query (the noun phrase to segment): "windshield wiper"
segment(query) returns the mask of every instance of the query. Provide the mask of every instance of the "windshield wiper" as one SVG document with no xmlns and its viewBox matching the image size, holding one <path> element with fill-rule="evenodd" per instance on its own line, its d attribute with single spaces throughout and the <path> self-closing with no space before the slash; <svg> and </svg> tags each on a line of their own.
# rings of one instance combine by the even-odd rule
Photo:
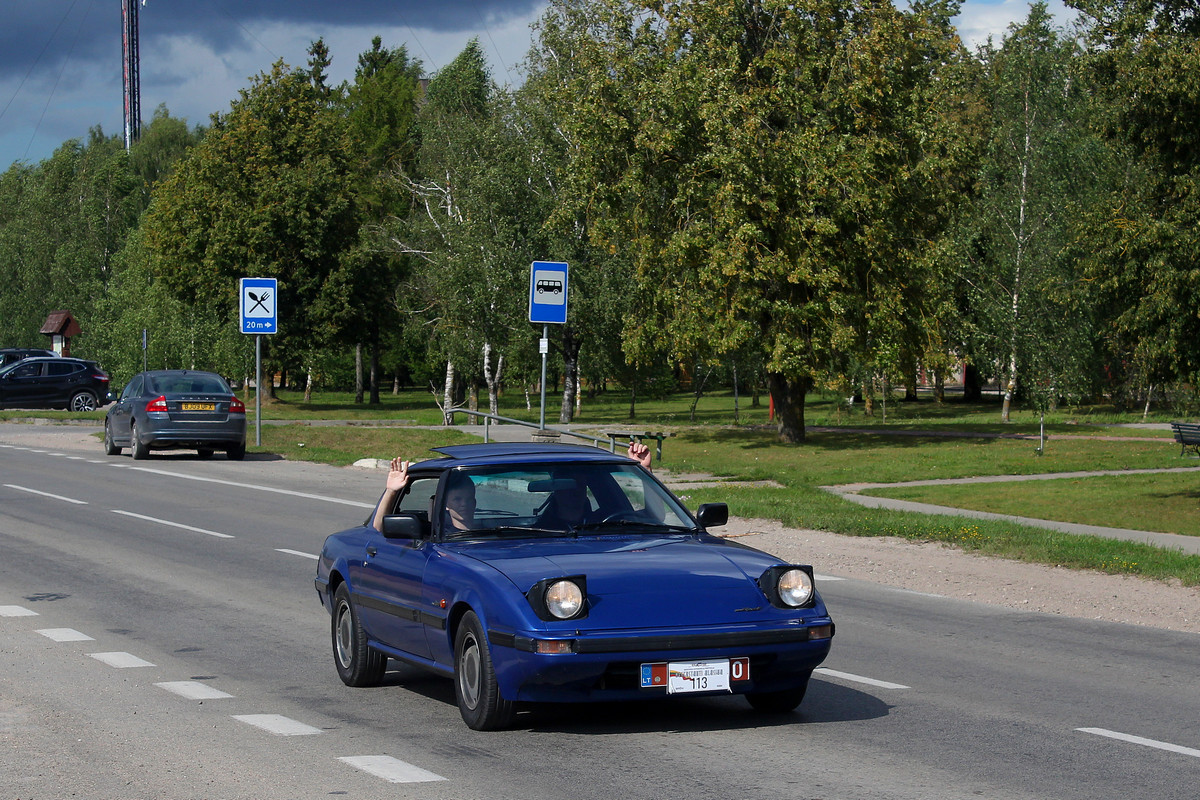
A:
<svg viewBox="0 0 1200 800">
<path fill-rule="evenodd" d="M 584 523 L 571 527 L 571 533 L 576 534 L 582 531 L 590 531 L 603 529 L 611 526 L 624 527 L 633 527 L 645 529 L 651 529 L 656 532 L 665 530 L 672 533 L 685 533 L 689 534 L 699 532 L 698 528 L 691 526 L 683 526 L 645 520 L 629 519 L 624 518 L 612 520 Z"/>
</svg>

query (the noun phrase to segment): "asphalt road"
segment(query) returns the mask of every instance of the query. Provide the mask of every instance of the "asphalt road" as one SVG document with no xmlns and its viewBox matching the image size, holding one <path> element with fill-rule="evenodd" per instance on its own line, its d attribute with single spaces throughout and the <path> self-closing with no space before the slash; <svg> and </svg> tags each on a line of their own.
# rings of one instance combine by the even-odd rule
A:
<svg viewBox="0 0 1200 800">
<path fill-rule="evenodd" d="M 818 582 L 838 626 L 832 654 L 797 713 L 776 718 L 758 716 L 739 698 L 693 699 L 669 703 L 539 708 L 519 714 L 514 730 L 479 734 L 461 724 L 450 683 L 394 664 L 386 687 L 350 690 L 336 678 L 329 651 L 328 621 L 311 583 L 323 536 L 364 518 L 379 490 L 380 474 L 254 458 L 239 462 L 165 453 L 143 462 L 102 455 L 98 442 L 93 450 L 0 447 L 0 786 L 14 798 L 450 798 L 802 798 L 1025 799 L 1118 797 L 1193 800 L 1200 795 L 1200 636 L 1012 611 L 829 577 Z"/>
</svg>

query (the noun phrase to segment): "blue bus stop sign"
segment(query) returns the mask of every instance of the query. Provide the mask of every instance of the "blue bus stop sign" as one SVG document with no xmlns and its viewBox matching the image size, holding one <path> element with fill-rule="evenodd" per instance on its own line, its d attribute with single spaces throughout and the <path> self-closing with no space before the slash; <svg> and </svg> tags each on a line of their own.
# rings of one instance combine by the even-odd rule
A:
<svg viewBox="0 0 1200 800">
<path fill-rule="evenodd" d="M 277 278 L 241 278 L 240 283 L 240 310 L 241 332 L 245 334 L 275 334 L 278 327 Z"/>
<path fill-rule="evenodd" d="M 548 262 L 534 261 L 531 266 L 531 272 L 529 296 L 529 321 L 534 323 L 553 324 L 565 324 L 567 316 L 568 276 L 568 264 L 563 262 Z"/>
</svg>

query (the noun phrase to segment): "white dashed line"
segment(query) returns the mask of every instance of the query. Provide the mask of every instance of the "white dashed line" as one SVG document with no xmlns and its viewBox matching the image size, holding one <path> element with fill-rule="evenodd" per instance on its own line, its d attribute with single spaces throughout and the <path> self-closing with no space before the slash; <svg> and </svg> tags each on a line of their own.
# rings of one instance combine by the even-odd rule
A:
<svg viewBox="0 0 1200 800">
<path fill-rule="evenodd" d="M 446 778 L 389 756 L 377 755 L 373 756 L 364 756 L 342 757 L 338 760 L 392 783 L 408 783 L 442 781 Z"/>
<path fill-rule="evenodd" d="M 5 606 L 0 606 L 0 617 L 14 617 L 39 616 L 38 612 L 33 611 L 24 607 L 13 605 L 7 605 Z"/>
<path fill-rule="evenodd" d="M 1074 730 L 1104 737 L 1193 757 L 1200 758 L 1200 750 L 1123 733 L 1100 728 L 1078 728 Z"/>
<path fill-rule="evenodd" d="M 831 576 L 819 574 L 814 573 L 814 578 L 819 581 L 825 582 L 840 581 L 847 580 L 842 577 Z"/>
<path fill-rule="evenodd" d="M 37 490 L 30 488 L 17 485 L 5 484 L 6 487 L 12 489 L 67 502 L 75 504 L 89 504 L 85 501 L 76 499 Z"/>
<path fill-rule="evenodd" d="M 94 638 L 71 628 L 38 629 L 36 632 L 56 642 L 89 641 L 94 641 Z"/>
<path fill-rule="evenodd" d="M 817 668 L 813 672 L 827 676 L 887 689 L 907 689 L 911 688 L 910 686 L 888 682 L 848 673 L 836 671 L 824 668 Z"/>
<path fill-rule="evenodd" d="M 159 524 L 196 532 L 220 538 L 230 539 L 235 537 L 231 535 L 161 519 L 121 510 L 113 509 L 113 513 L 115 513 Z"/>
<path fill-rule="evenodd" d="M 152 667 L 157 665 L 126 652 L 106 652 L 87 654 L 91 657 L 115 668 L 131 668 Z"/>
<path fill-rule="evenodd" d="M 282 736 L 313 735 L 323 733 L 320 729 L 299 722 L 283 716 L 270 714 L 259 714 L 257 715 L 237 715 L 232 718 L 239 721 L 259 728 L 275 735 Z"/>
<path fill-rule="evenodd" d="M 129 469 L 160 475 L 188 480 L 197 481 L 292 496 L 361 508 L 371 509 L 375 507 L 375 503 L 367 503 L 297 491 L 281 489 L 262 485 L 244 483 L 173 472 L 145 467 L 135 466 L 130 466 Z"/>
<path fill-rule="evenodd" d="M 161 682 L 153 685 L 188 699 L 197 700 L 228 699 L 235 696 L 197 681 L 178 681 L 176 682 Z"/>
<path fill-rule="evenodd" d="M 319 556 L 312 554 L 294 550 L 282 548 L 277 548 L 276 551 L 282 553 L 302 557 L 313 560 L 319 560 Z"/>
</svg>

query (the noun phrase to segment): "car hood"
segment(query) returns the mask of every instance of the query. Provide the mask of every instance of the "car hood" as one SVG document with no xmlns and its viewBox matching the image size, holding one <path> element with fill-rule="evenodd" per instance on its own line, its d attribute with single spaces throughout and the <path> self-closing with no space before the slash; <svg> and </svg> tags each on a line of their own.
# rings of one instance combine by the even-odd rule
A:
<svg viewBox="0 0 1200 800">
<path fill-rule="evenodd" d="M 747 623 L 780 613 L 769 604 L 756 582 L 765 570 L 782 562 L 762 552 L 717 540 L 702 540 L 689 536 L 638 537 L 604 536 L 517 543 L 474 543 L 463 547 L 459 552 L 484 562 L 508 577 L 522 593 L 542 579 L 564 576 L 586 575 L 589 604 L 588 627 L 593 629 Z"/>
</svg>

